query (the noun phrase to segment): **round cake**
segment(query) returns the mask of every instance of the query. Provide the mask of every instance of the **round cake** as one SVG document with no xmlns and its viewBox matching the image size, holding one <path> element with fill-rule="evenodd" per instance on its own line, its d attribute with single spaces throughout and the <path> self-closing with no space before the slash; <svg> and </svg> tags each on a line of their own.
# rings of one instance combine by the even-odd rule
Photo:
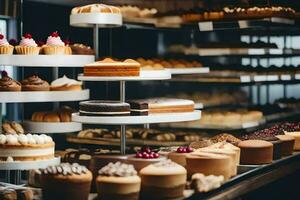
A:
<svg viewBox="0 0 300 200">
<path fill-rule="evenodd" d="M 241 164 L 247 164 L 254 165 L 267 164 L 272 162 L 273 158 L 273 144 L 270 142 L 265 141 L 261 140 L 244 140 L 246 141 L 241 141 L 238 145 L 241 150 Z"/>
<path fill-rule="evenodd" d="M 110 163 L 104 167 L 99 170 L 99 175 L 96 180 L 97 184 L 97 189 L 99 197 L 98 198 L 102 200 L 111 200 L 115 199 L 130 200 L 139 200 L 139 193 L 141 184 L 141 180 L 139 176 L 137 176 L 137 172 L 132 165 L 125 164 L 120 162 L 115 163 Z"/>
<path fill-rule="evenodd" d="M 72 164 L 66 163 L 62 163 L 62 164 L 54 166 L 47 167 L 47 169 L 39 170 L 41 174 L 41 182 L 43 194 L 43 199 L 47 200 L 62 199 L 83 200 L 87 200 L 90 192 L 91 183 L 92 179 L 92 174 L 87 168 L 76 163 Z"/>
<path fill-rule="evenodd" d="M 49 159 L 54 158 L 54 151 L 55 145 L 51 137 L 44 135 L 21 134 L 17 135 L 18 134 L 12 134 L 6 135 L 0 134 L 0 161 L 27 161 L 34 160 Z"/>
<path fill-rule="evenodd" d="M 79 107 L 80 116 L 81 115 L 86 116 L 125 116 L 130 115 L 130 106 L 128 103 L 124 103 L 117 101 L 94 100 L 93 100 L 91 101 L 86 101 L 80 102 Z"/>
<path fill-rule="evenodd" d="M 281 141 L 282 141 L 281 149 L 282 151 L 282 156 L 287 156 L 292 154 L 294 150 L 295 141 L 294 137 L 287 135 L 277 135 L 279 136 L 275 136 Z"/>
<path fill-rule="evenodd" d="M 176 151 L 171 152 L 168 154 L 168 158 L 174 162 L 183 166 L 184 168 L 186 165 L 186 156 L 192 152 L 193 152 L 193 149 L 190 147 L 178 147 Z"/>
<path fill-rule="evenodd" d="M 166 160 L 153 164 L 149 165 L 141 170 L 140 174 L 142 182 L 141 191 L 141 198 L 144 199 L 170 199 L 179 198 L 183 196 L 183 192 L 186 184 L 187 172 L 185 168 L 175 163 L 170 160 Z"/>
<path fill-rule="evenodd" d="M 151 164 L 157 163 L 161 161 L 166 160 L 166 157 L 160 156 L 156 158 L 142 157 L 136 157 L 136 155 L 129 155 L 127 161 L 127 163 L 132 164 L 138 172 L 143 168 Z"/>
<path fill-rule="evenodd" d="M 285 132 L 285 135 L 291 136 L 295 139 L 294 150 L 298 151 L 299 149 L 300 151 L 300 131 L 295 132 L 297 131 L 293 132 Z"/>
</svg>

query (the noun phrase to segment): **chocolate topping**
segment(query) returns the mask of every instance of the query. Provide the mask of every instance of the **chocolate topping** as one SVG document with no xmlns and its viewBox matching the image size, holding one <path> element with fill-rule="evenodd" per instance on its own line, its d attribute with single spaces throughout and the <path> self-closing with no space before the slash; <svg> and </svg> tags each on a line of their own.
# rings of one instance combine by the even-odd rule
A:
<svg viewBox="0 0 300 200">
<path fill-rule="evenodd" d="M 87 168 L 76 163 L 71 164 L 69 163 L 61 163 L 60 165 L 52 166 L 50 166 L 44 169 L 37 170 L 37 173 L 42 174 L 47 174 L 60 175 L 64 175 L 64 176 L 76 174 L 77 175 L 85 174 L 88 172 Z"/>
<path fill-rule="evenodd" d="M 40 86 L 49 87 L 49 84 L 45 81 L 40 78 L 40 77 L 36 75 L 33 75 L 25 79 L 21 82 L 23 86 L 29 85 L 36 86 Z"/>
<path fill-rule="evenodd" d="M 126 164 L 119 162 L 115 162 L 117 163 L 110 163 L 102 168 L 98 171 L 99 175 L 106 176 L 127 177 L 132 176 L 133 176 L 137 175 L 137 171 L 135 170 L 133 165 Z"/>
<path fill-rule="evenodd" d="M 0 89 L 5 90 L 5 88 L 18 87 L 22 86 L 21 85 L 19 82 L 14 80 L 10 77 L 8 75 L 6 71 L 2 71 L 1 73 L 2 77 L 0 80 Z"/>
</svg>

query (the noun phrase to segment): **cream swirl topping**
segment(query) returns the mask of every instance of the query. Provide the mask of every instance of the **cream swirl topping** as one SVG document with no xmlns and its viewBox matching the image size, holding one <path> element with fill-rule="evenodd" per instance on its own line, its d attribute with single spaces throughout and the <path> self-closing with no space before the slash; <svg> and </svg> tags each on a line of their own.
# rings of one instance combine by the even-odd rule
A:
<svg viewBox="0 0 300 200">
<path fill-rule="evenodd" d="M 31 38 L 28 38 L 22 37 L 22 40 L 21 40 L 19 45 L 21 46 L 36 47 L 37 47 L 37 45 L 35 41 Z"/>
<path fill-rule="evenodd" d="M 0 134 L 0 144 L 3 145 L 5 144 L 10 145 L 18 145 L 37 144 L 47 144 L 52 142 L 53 141 L 51 137 L 44 135 L 39 135 L 33 134 L 35 135 L 29 134 L 22 134 L 18 135 L 16 134 L 12 134 L 8 135 Z"/>
<path fill-rule="evenodd" d="M 9 46 L 9 44 L 7 40 L 4 36 L 5 35 L 0 34 L 0 46 Z"/>
<path fill-rule="evenodd" d="M 119 162 L 115 162 L 117 163 L 110 163 L 102 168 L 98 171 L 99 175 L 106 176 L 127 177 L 132 176 L 133 176 L 137 175 L 137 171 L 135 170 L 133 165 L 123 163 Z"/>
<path fill-rule="evenodd" d="M 55 37 L 51 36 L 50 35 L 47 39 L 46 45 L 53 46 L 65 46 L 64 42 L 63 42 L 59 36 Z"/>
<path fill-rule="evenodd" d="M 69 164 L 71 163 L 61 163 L 60 165 L 52 166 L 50 166 L 44 169 L 37 170 L 36 172 L 40 174 L 45 174 L 62 175 L 66 176 L 68 175 L 72 175 L 74 174 L 79 175 L 88 173 L 88 169 L 84 166 L 82 166 L 77 163 Z"/>
<path fill-rule="evenodd" d="M 56 87 L 63 86 L 67 85 L 65 86 L 78 85 L 82 85 L 82 82 L 74 80 L 75 79 L 70 79 L 66 76 L 64 75 L 63 77 L 55 80 L 51 82 L 51 86 Z"/>
</svg>

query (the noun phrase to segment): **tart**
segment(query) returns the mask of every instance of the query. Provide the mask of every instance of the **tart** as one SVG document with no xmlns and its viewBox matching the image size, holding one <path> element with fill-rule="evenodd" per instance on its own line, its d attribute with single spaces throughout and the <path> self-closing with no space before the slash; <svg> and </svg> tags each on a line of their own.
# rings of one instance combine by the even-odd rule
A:
<svg viewBox="0 0 300 200">
<path fill-rule="evenodd" d="M 67 163 L 63 163 L 55 166 L 50 166 L 45 169 L 39 170 L 41 174 L 41 182 L 43 195 L 43 199 L 47 200 L 62 199 L 83 200 L 87 200 L 90 192 L 90 188 L 92 179 L 92 174 L 87 168 L 76 163 L 72 164 Z"/>
<path fill-rule="evenodd" d="M 21 41 L 20 41 L 19 45 L 15 47 L 17 54 L 34 55 L 38 55 L 40 51 L 40 47 L 38 47 L 38 46 L 34 40 L 33 41 L 32 35 L 27 33 L 23 36 Z"/>
<path fill-rule="evenodd" d="M 49 91 L 50 89 L 49 83 L 46 81 L 42 80 L 39 76 L 35 75 L 33 75 L 28 77 L 22 81 L 21 80 L 22 87 L 22 91 Z"/>
<path fill-rule="evenodd" d="M 95 53 L 93 49 L 89 46 L 83 45 L 85 44 L 80 44 L 76 43 L 72 45 L 70 45 L 71 50 L 72 48 L 72 53 L 76 55 L 94 55 Z"/>
<path fill-rule="evenodd" d="M 141 180 L 139 176 L 137 176 L 137 172 L 132 165 L 125 164 L 120 162 L 115 163 L 110 163 L 99 170 L 99 175 L 96 180 L 97 184 L 97 188 L 98 194 L 101 200 L 111 200 L 116 199 L 129 200 L 139 200 L 139 193 L 141 184 Z"/>
<path fill-rule="evenodd" d="M 12 92 L 17 91 L 21 91 L 21 84 L 17 81 L 14 80 L 10 77 L 8 75 L 6 71 L 2 71 L 1 74 L 2 78 L 1 76 L 0 83 L 0 91 L 10 91 Z"/>
<path fill-rule="evenodd" d="M 13 54 L 14 47 L 8 43 L 7 39 L 3 36 L 5 35 L 0 34 L 0 54 L 6 54 L 10 55 Z"/>
<path fill-rule="evenodd" d="M 51 82 L 50 86 L 50 90 L 57 91 L 66 91 L 81 90 L 82 88 L 82 82 L 74 80 L 75 79 L 70 79 L 65 75 L 61 78 L 59 78 Z"/>
<path fill-rule="evenodd" d="M 43 47 L 44 54 L 49 55 L 65 55 L 66 53 L 66 49 L 65 44 L 61 39 L 58 33 L 59 32 L 53 32 L 47 39 L 46 43 Z"/>
</svg>

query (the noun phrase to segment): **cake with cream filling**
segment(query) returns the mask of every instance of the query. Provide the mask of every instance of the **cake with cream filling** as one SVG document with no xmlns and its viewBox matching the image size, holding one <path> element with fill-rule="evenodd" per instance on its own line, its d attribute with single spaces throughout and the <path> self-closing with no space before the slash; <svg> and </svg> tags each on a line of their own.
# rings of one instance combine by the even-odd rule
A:
<svg viewBox="0 0 300 200">
<path fill-rule="evenodd" d="M 144 199 L 173 199 L 182 197 L 186 182 L 187 172 L 185 168 L 180 165 L 169 160 L 165 160 L 158 163 L 153 164 L 149 165 L 141 170 L 140 174 L 142 182 L 141 189 L 141 198 Z"/>
<path fill-rule="evenodd" d="M 51 137 L 44 135 L 21 134 L 17 135 L 18 134 L 12 134 L 6 135 L 0 134 L 0 161 L 29 161 L 34 160 L 49 159 L 54 158 L 54 151 L 55 145 Z"/>
<path fill-rule="evenodd" d="M 98 198 L 102 200 L 111 200 L 115 199 L 130 200 L 139 200 L 139 193 L 141 184 L 141 180 L 139 176 L 137 176 L 137 172 L 132 165 L 125 164 L 120 162 L 110 163 L 99 170 L 99 175 L 96 180 L 97 184 L 97 189 L 99 197 Z"/>
</svg>

